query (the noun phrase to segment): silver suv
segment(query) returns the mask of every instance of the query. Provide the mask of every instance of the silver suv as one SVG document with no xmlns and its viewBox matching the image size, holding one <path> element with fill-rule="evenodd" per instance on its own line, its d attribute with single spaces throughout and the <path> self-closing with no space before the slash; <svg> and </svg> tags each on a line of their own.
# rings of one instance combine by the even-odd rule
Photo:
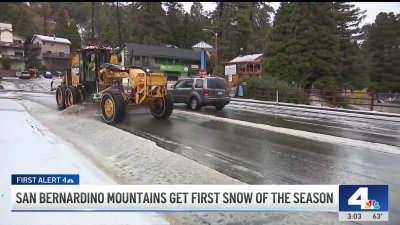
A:
<svg viewBox="0 0 400 225">
<path fill-rule="evenodd" d="M 226 82 L 224 79 L 217 77 L 197 77 L 187 78 L 180 80 L 174 85 L 170 91 L 173 97 L 175 103 L 186 103 L 191 109 L 195 110 L 199 110 L 203 106 L 211 105 L 215 106 L 217 110 L 223 109 L 230 101 L 230 97 L 227 88 Z"/>
</svg>

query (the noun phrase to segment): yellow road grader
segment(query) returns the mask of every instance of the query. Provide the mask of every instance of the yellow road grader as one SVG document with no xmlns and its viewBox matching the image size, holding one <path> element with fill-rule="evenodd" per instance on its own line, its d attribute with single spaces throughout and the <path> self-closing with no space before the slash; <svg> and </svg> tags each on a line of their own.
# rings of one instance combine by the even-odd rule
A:
<svg viewBox="0 0 400 225">
<path fill-rule="evenodd" d="M 168 118 L 171 114 L 173 110 L 173 98 L 168 94 L 167 87 L 167 76 L 163 73 L 155 73 L 136 66 L 125 67 L 120 65 L 116 55 L 111 48 L 107 47 L 89 46 L 81 49 L 73 54 L 71 61 L 71 68 L 65 72 L 62 83 L 58 87 L 54 88 L 51 82 L 51 90 L 56 90 L 56 100 L 58 109 L 62 110 L 75 104 L 83 102 L 96 102 L 100 101 L 100 105 L 104 121 L 109 124 L 113 124 L 122 121 L 125 113 L 125 109 L 128 104 L 148 105 L 152 114 L 156 118 L 161 119 Z"/>
</svg>

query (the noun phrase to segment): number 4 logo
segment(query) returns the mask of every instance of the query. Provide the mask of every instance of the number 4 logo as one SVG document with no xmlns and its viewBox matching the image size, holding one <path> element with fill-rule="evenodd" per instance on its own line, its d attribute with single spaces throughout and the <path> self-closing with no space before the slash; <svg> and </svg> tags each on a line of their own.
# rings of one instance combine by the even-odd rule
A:
<svg viewBox="0 0 400 225">
<path fill-rule="evenodd" d="M 366 187 L 360 187 L 348 200 L 348 205 L 360 205 L 361 209 L 369 209 L 367 208 L 366 207 L 366 203 L 369 201 L 368 196 L 368 188 Z"/>
<path fill-rule="evenodd" d="M 370 200 L 368 197 L 368 188 L 366 187 L 360 187 L 348 200 L 348 205 L 359 205 L 361 209 L 380 209 L 380 207 L 379 202 L 378 202 L 374 200 Z"/>
</svg>

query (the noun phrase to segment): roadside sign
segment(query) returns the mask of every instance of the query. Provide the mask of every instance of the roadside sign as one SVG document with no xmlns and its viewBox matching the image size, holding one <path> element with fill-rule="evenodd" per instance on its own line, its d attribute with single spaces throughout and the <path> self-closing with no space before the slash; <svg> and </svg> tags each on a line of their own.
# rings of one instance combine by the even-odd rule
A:
<svg viewBox="0 0 400 225">
<path fill-rule="evenodd" d="M 200 71 L 199 69 L 199 74 L 200 76 L 204 76 L 207 75 L 207 70 L 203 69 L 201 69 Z"/>
<path fill-rule="evenodd" d="M 225 68 L 225 75 L 231 75 L 236 74 L 236 64 L 232 64 L 234 65 L 226 65 Z"/>
</svg>

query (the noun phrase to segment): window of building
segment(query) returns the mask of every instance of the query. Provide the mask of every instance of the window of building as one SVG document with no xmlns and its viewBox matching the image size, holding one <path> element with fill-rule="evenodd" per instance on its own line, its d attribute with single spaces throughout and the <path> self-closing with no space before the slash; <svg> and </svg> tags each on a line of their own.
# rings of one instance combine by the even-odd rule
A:
<svg viewBox="0 0 400 225">
<path fill-rule="evenodd" d="M 15 52 L 15 56 L 23 56 L 23 52 Z"/>
<path fill-rule="evenodd" d="M 166 64 L 167 63 L 167 59 L 160 57 L 155 57 L 155 63 L 158 64 Z"/>
<path fill-rule="evenodd" d="M 140 61 L 140 56 L 135 56 L 134 59 L 135 57 L 135 61 Z"/>
<path fill-rule="evenodd" d="M 148 56 L 142 56 L 142 62 L 143 66 L 149 66 L 150 65 Z"/>
<path fill-rule="evenodd" d="M 46 43 L 47 42 L 43 41 L 43 45 L 46 45 Z"/>
<path fill-rule="evenodd" d="M 54 46 L 54 43 L 51 43 L 51 46 Z"/>
<path fill-rule="evenodd" d="M 51 54 L 52 52 L 53 51 L 48 51 L 45 53 Z"/>
</svg>

